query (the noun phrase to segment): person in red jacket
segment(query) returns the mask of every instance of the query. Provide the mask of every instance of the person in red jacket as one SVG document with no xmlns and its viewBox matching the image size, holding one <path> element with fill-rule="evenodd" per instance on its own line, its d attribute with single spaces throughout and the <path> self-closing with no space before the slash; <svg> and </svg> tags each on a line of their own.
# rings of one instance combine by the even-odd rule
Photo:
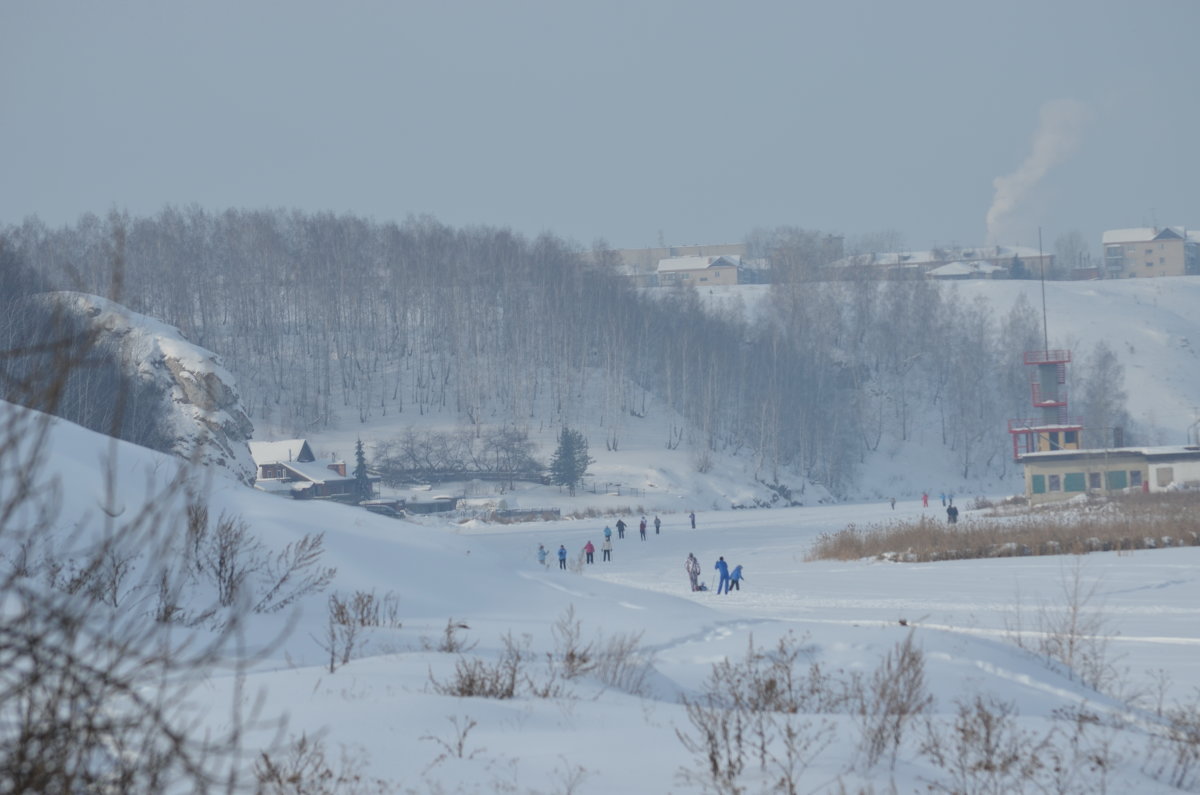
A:
<svg viewBox="0 0 1200 795">
<path fill-rule="evenodd" d="M 586 557 L 586 563 L 591 565 L 594 561 L 594 554 L 595 548 L 590 540 L 585 544 L 584 550 Z"/>
</svg>

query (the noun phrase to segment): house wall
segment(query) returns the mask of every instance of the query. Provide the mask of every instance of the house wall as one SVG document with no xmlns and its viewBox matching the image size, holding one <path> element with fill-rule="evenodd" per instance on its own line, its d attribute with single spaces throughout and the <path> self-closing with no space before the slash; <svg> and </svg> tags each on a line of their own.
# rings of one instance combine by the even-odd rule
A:
<svg viewBox="0 0 1200 795">
<path fill-rule="evenodd" d="M 660 286 L 669 286 L 675 284 L 688 284 L 700 286 L 719 285 L 734 285 L 738 283 L 736 267 L 722 266 L 717 266 L 696 270 L 660 271 L 658 275 Z"/>
<path fill-rule="evenodd" d="M 1165 463 L 1154 462 L 1150 465 L 1149 488 L 1151 492 L 1163 491 L 1173 488 L 1200 488 L 1200 461 L 1173 461 Z"/>
<path fill-rule="evenodd" d="M 1109 493 L 1134 488 L 1143 488 L 1142 484 L 1149 482 L 1149 465 L 1140 455 L 1114 454 L 1108 458 L 1065 460 L 1043 460 L 1026 461 L 1024 465 L 1025 492 L 1031 506 L 1066 500 L 1087 492 Z"/>
<path fill-rule="evenodd" d="M 1127 241 L 1120 243 L 1110 243 L 1105 246 L 1105 267 L 1111 277 L 1126 278 L 1140 278 L 1187 275 L 1189 249 L 1194 245 L 1182 239 L 1167 239 L 1146 241 Z"/>
</svg>

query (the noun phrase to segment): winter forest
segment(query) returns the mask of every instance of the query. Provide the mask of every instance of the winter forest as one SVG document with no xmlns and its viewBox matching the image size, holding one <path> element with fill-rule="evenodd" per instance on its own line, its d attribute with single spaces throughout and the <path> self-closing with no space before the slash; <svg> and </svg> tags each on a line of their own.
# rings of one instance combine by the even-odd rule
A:
<svg viewBox="0 0 1200 795">
<path fill-rule="evenodd" d="M 853 484 L 863 456 L 932 432 L 965 478 L 1011 470 L 1005 422 L 1029 414 L 1028 373 L 1021 354 L 1044 347 L 1041 312 L 1024 300 L 998 316 L 987 304 L 958 301 L 954 288 L 925 279 L 814 281 L 810 273 L 824 255 L 819 233 L 787 228 L 755 231 L 750 240 L 771 265 L 769 297 L 755 312 L 710 306 L 693 288 L 635 289 L 602 242 L 586 250 L 547 233 L 531 240 L 506 230 L 486 227 L 452 228 L 427 217 L 386 224 L 347 214 L 166 208 L 153 217 L 85 215 L 75 226 L 52 229 L 34 219 L 1 231 L 0 244 L 9 260 L 26 266 L 50 288 L 95 293 L 178 327 L 188 339 L 221 355 L 238 382 L 243 404 L 254 423 L 294 435 L 377 416 L 442 415 L 477 436 L 584 423 L 604 428 L 604 446 L 618 450 L 631 421 L 655 398 L 679 413 L 688 427 L 672 429 L 664 444 L 687 442 L 699 472 L 712 451 L 753 454 L 758 479 L 776 483 L 789 470 L 836 492 Z M 1124 427 L 1127 443 L 1135 440 L 1125 412 L 1116 356 L 1100 342 L 1090 348 L 1075 344 L 1071 410 L 1090 428 Z"/>
</svg>

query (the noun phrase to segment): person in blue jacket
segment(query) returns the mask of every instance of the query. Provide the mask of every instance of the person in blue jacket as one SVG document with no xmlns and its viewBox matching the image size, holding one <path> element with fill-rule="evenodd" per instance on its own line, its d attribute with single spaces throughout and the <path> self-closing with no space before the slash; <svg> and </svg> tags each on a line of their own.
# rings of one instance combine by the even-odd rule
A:
<svg viewBox="0 0 1200 795">
<path fill-rule="evenodd" d="M 558 552 L 559 568 L 565 570 L 567 567 L 566 563 L 567 555 L 567 551 L 564 545 L 560 545 Z"/>
<path fill-rule="evenodd" d="M 731 571 L 729 585 L 727 588 L 727 592 L 732 589 L 736 589 L 740 591 L 740 583 L 743 578 L 742 571 L 743 567 L 739 564 Z"/>
<path fill-rule="evenodd" d="M 612 531 L 610 527 L 606 526 L 603 531 L 603 535 L 606 540 L 611 539 Z"/>
<path fill-rule="evenodd" d="M 539 544 L 537 552 L 537 557 L 539 564 L 545 566 L 548 553 L 543 544 Z"/>
<path fill-rule="evenodd" d="M 728 565 L 722 555 L 716 563 L 714 568 L 719 572 L 719 579 L 716 593 L 720 594 L 728 591 L 730 579 Z"/>
</svg>

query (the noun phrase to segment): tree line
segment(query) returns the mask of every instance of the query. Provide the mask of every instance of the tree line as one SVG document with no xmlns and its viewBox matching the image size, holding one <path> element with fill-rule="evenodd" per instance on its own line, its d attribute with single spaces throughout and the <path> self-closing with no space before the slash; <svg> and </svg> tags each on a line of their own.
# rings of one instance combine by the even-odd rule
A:
<svg viewBox="0 0 1200 795">
<path fill-rule="evenodd" d="M 836 491 L 852 483 L 864 456 L 926 433 L 932 416 L 938 439 L 968 477 L 1011 466 L 1005 420 L 1028 413 L 1028 377 L 1021 352 L 1039 347 L 1037 314 L 1025 303 L 999 318 L 986 304 L 961 306 L 949 289 L 928 280 L 813 282 L 826 237 L 793 229 L 756 231 L 756 242 L 781 256 L 765 311 L 754 315 L 712 308 L 692 289 L 637 290 L 619 271 L 615 255 L 601 243 L 588 252 L 548 233 L 531 239 L 494 227 L 452 228 L 426 216 L 395 223 L 329 213 L 167 207 L 152 217 L 86 216 L 72 226 L 52 230 L 35 219 L 2 230 L 5 249 L 52 287 L 99 293 L 180 328 L 189 339 L 219 354 L 236 377 L 246 410 L 256 424 L 299 436 L 321 427 L 382 416 L 437 415 L 475 435 L 477 452 L 523 446 L 496 443 L 496 434 L 521 434 L 534 427 L 599 427 L 607 449 L 617 449 L 657 399 L 680 414 L 686 427 L 670 429 L 664 445 L 688 444 L 701 471 L 718 451 L 752 453 L 760 479 L 777 483 L 793 470 Z M 1097 387 L 1095 410 L 1118 416 L 1124 407 Z M 420 445 L 392 446 L 399 469 Z M 120 274 L 113 274 L 113 240 L 122 248 Z M 514 470 L 521 455 L 493 467 Z M 476 451 L 459 442 L 464 457 Z"/>
</svg>

